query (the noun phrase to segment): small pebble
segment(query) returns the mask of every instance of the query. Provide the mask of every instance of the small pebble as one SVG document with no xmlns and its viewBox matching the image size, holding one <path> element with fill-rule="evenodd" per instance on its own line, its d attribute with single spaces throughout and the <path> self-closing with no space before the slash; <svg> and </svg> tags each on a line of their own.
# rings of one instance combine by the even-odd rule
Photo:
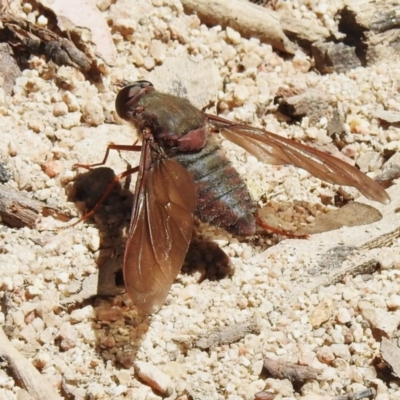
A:
<svg viewBox="0 0 400 400">
<path fill-rule="evenodd" d="M 240 33 L 236 31 L 228 26 L 226 29 L 226 33 L 227 37 L 231 43 L 235 45 L 240 43 L 241 37 Z"/>
<path fill-rule="evenodd" d="M 171 378 L 156 367 L 150 363 L 141 361 L 135 361 L 135 370 L 139 377 L 155 390 L 156 390 L 165 395 L 171 395 L 173 391 L 172 381 Z"/>
<path fill-rule="evenodd" d="M 342 307 L 338 309 L 336 319 L 337 317 L 338 322 L 342 323 L 340 324 L 345 324 L 349 322 L 351 319 L 351 315 L 348 309 Z"/>
<path fill-rule="evenodd" d="M 105 118 L 104 114 L 103 109 L 100 103 L 95 101 L 88 101 L 83 105 L 82 110 L 82 117 L 86 123 L 90 126 L 96 126 L 100 125 L 104 122 Z"/>
<path fill-rule="evenodd" d="M 37 20 L 37 25 L 38 25 L 42 27 L 43 27 L 47 26 L 48 22 L 48 20 L 45 16 L 41 15 L 40 15 Z"/>
<path fill-rule="evenodd" d="M 96 316 L 94 310 L 92 306 L 86 306 L 86 307 L 78 309 L 72 311 L 70 315 L 70 319 L 72 323 L 76 323 L 89 319 L 94 319 Z"/>
<path fill-rule="evenodd" d="M 56 117 L 58 117 L 66 115 L 68 112 L 68 107 L 66 103 L 64 102 L 58 102 L 60 103 L 55 103 L 53 107 L 53 115 Z"/>
</svg>

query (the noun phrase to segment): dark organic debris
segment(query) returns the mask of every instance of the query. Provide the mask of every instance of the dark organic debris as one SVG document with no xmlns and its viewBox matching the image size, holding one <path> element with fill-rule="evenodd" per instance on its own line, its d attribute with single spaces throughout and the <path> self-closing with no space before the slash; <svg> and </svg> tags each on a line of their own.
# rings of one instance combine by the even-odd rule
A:
<svg viewBox="0 0 400 400">
<path fill-rule="evenodd" d="M 316 90 L 312 89 L 305 91 L 297 90 L 293 89 L 287 90 L 283 88 L 279 88 L 276 94 L 274 101 L 275 103 L 279 104 L 278 111 L 293 118 L 300 118 L 306 116 L 309 118 L 309 124 L 316 124 L 321 118 L 329 113 L 329 104 L 327 98 L 322 94 Z"/>
<path fill-rule="evenodd" d="M 88 70 L 91 63 L 85 54 L 77 48 L 70 40 L 61 37 L 48 29 L 37 26 L 22 18 L 16 17 L 8 14 L 0 17 L 1 26 L 0 29 L 0 41 L 8 42 L 13 49 L 15 54 L 28 56 L 31 54 L 41 54 L 45 55 L 51 60 L 59 65 L 67 65 L 84 70 Z"/>
<path fill-rule="evenodd" d="M 13 50 L 8 43 L 0 43 L 0 75 L 3 79 L 2 87 L 7 95 L 11 95 L 14 86 L 17 78 L 22 74 L 21 70 L 18 65 L 13 54 Z M 4 178 L 0 178 L 0 182 L 4 184 Z"/>
<path fill-rule="evenodd" d="M 311 49 L 315 62 L 316 69 L 323 74 L 336 72 L 339 73 L 361 66 L 361 62 L 356 53 L 356 48 L 347 45 L 343 43 L 323 42 L 317 42 L 312 45 Z"/>
<path fill-rule="evenodd" d="M 5 183 L 11 178 L 11 174 L 9 172 L 6 168 L 5 164 L 0 162 L 0 183 Z"/>
</svg>

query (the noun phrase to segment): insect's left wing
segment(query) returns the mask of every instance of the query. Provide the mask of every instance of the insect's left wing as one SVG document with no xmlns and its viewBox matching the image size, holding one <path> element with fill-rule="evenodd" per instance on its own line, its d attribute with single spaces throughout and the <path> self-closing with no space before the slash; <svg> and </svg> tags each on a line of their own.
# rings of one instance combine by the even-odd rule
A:
<svg viewBox="0 0 400 400">
<path fill-rule="evenodd" d="M 386 204 L 390 202 L 390 197 L 386 192 L 379 184 L 356 168 L 345 162 L 329 154 L 298 142 L 288 139 L 267 131 L 240 124 L 236 124 L 228 120 L 222 118 L 207 114 L 207 117 L 211 126 L 211 130 L 219 130 L 225 138 L 242 147 L 259 160 L 268 163 L 277 165 L 282 164 L 291 164 L 295 166 L 306 170 L 315 176 L 325 181 L 336 184 L 355 187 L 369 199 Z"/>
<path fill-rule="evenodd" d="M 196 192 L 193 179 L 186 169 L 172 159 L 162 159 L 150 163 L 151 152 L 149 143 L 144 142 L 142 151 L 141 164 L 138 175 L 130 229 L 124 257 L 124 280 L 128 294 L 135 305 L 142 311 L 148 313 L 155 313 L 161 308 L 172 284 L 181 269 L 192 236 L 194 211 L 196 204 Z"/>
</svg>

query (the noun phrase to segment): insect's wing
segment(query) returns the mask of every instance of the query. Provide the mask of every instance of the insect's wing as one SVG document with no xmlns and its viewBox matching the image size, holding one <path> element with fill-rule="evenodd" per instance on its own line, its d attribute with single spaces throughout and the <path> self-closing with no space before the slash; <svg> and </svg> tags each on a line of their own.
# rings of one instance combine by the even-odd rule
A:
<svg viewBox="0 0 400 400">
<path fill-rule="evenodd" d="M 145 149 L 142 153 L 141 167 L 138 174 L 132 218 L 124 258 L 124 281 L 129 296 L 135 305 L 142 311 L 150 314 L 158 311 L 164 303 L 170 288 L 181 268 L 191 240 L 193 228 L 193 215 L 196 204 L 196 192 L 193 180 L 187 170 L 175 161 L 168 159 L 159 160 L 150 165 L 143 161 L 143 157 L 150 157 L 150 149 Z"/>
<path fill-rule="evenodd" d="M 368 198 L 386 204 L 390 202 L 390 197 L 386 192 L 379 184 L 356 168 L 345 162 L 329 154 L 311 147 L 263 130 L 239 124 L 235 124 L 225 119 L 206 114 L 213 130 L 217 129 L 229 140 L 242 147 L 251 154 L 261 161 L 273 164 L 291 164 L 295 166 L 306 170 L 315 176 L 325 181 L 336 184 L 355 187 Z"/>
</svg>

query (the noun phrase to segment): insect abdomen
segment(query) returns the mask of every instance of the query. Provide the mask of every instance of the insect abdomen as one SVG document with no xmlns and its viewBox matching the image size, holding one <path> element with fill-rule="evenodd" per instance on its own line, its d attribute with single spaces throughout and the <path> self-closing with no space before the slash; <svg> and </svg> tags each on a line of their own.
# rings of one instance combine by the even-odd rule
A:
<svg viewBox="0 0 400 400">
<path fill-rule="evenodd" d="M 256 227 L 254 215 L 254 204 L 244 181 L 225 156 L 218 145 L 209 140 L 205 147 L 199 153 L 181 153 L 172 157 L 182 165 L 186 167 L 193 177 L 195 182 L 197 193 L 197 199 L 196 214 L 201 220 L 223 228 L 233 234 L 244 236 L 249 236 L 254 235 Z"/>
</svg>

